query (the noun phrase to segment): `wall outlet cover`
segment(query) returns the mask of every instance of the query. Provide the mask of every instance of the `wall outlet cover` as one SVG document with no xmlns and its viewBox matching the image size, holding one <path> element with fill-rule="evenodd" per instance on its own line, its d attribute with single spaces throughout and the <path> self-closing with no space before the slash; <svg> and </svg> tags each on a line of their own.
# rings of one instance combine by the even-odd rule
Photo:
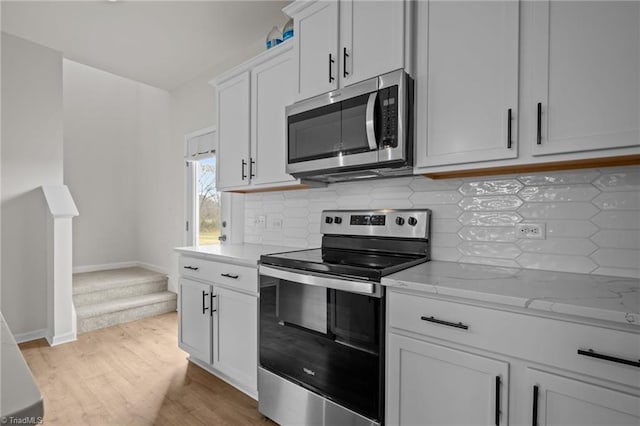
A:
<svg viewBox="0 0 640 426">
<path fill-rule="evenodd" d="M 521 239 L 538 239 L 542 240 L 546 239 L 546 227 L 544 223 L 519 223 L 515 225 L 516 233 L 516 238 Z"/>
</svg>

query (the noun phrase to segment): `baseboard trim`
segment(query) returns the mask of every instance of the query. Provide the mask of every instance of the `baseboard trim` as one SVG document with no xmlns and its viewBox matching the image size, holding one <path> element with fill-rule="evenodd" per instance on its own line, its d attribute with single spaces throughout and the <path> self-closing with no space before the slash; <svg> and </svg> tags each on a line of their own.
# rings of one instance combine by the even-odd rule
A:
<svg viewBox="0 0 640 426">
<path fill-rule="evenodd" d="M 55 335 L 55 336 L 48 335 L 46 338 L 50 346 L 55 346 L 66 343 L 72 342 L 77 340 L 77 336 L 75 332 L 70 332 L 59 335 Z"/>
<path fill-rule="evenodd" d="M 91 265 L 75 267 L 73 269 L 73 274 L 91 272 L 126 268 L 133 267 L 140 267 L 156 272 L 167 275 L 168 274 L 166 269 L 149 263 L 137 261 L 130 261 L 126 262 L 110 263 L 107 264 Z"/>
<path fill-rule="evenodd" d="M 24 333 L 16 334 L 13 336 L 18 344 L 44 338 L 48 340 L 48 329 L 40 329 Z"/>
</svg>

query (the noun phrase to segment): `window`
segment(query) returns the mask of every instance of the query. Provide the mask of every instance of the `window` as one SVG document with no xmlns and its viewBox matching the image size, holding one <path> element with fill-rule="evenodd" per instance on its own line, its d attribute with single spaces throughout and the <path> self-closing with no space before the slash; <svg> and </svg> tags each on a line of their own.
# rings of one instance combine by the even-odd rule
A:
<svg viewBox="0 0 640 426">
<path fill-rule="evenodd" d="M 221 223 L 221 210 L 220 205 L 221 197 L 216 187 L 216 168 L 217 164 L 215 153 L 215 129 L 210 128 L 185 136 L 186 179 L 186 245 L 205 245 L 218 244 L 219 240 Z"/>
<path fill-rule="evenodd" d="M 197 245 L 206 245 L 217 244 L 220 233 L 220 195 L 216 188 L 216 157 L 212 157 L 194 162 L 196 170 L 196 202 L 197 204 L 195 222 L 197 225 Z"/>
</svg>

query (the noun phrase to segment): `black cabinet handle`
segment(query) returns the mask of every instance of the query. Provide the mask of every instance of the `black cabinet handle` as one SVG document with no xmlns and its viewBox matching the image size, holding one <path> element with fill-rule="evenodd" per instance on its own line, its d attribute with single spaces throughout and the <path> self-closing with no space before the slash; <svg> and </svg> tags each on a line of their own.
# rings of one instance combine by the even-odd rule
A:
<svg viewBox="0 0 640 426">
<path fill-rule="evenodd" d="M 210 312 L 210 316 L 213 316 L 213 312 L 215 312 L 218 310 L 214 310 L 213 307 L 213 299 L 218 296 L 216 295 L 214 295 L 212 291 L 210 295 L 210 308 L 211 306 Z"/>
<path fill-rule="evenodd" d="M 206 312 L 209 308 L 205 307 L 205 303 L 206 299 L 209 294 L 203 290 L 202 293 L 202 314 L 205 314 Z"/>
<path fill-rule="evenodd" d="M 247 163 L 243 158 L 241 161 L 241 168 L 242 180 L 245 180 L 247 177 L 245 170 L 246 170 Z"/>
<path fill-rule="evenodd" d="M 510 108 L 508 109 L 507 128 L 507 148 L 511 150 L 512 144 L 511 134 L 512 132 L 512 109 Z"/>
<path fill-rule="evenodd" d="M 542 143 L 542 104 L 538 102 L 537 107 L 537 145 L 541 145 Z"/>
<path fill-rule="evenodd" d="M 538 398 L 539 388 L 537 385 L 533 385 L 533 405 L 532 422 L 532 426 L 538 426 Z"/>
<path fill-rule="evenodd" d="M 347 48 L 345 47 L 343 47 L 343 77 L 345 77 L 346 78 L 349 74 L 346 69 L 347 69 L 347 59 L 349 56 L 347 53 Z"/>
<path fill-rule="evenodd" d="M 501 385 L 501 381 L 500 376 L 496 376 L 495 379 L 495 383 L 496 387 L 495 396 L 496 400 L 495 401 L 495 426 L 499 426 L 500 424 L 500 413 Z"/>
<path fill-rule="evenodd" d="M 249 170 L 249 174 L 250 178 L 254 178 L 255 176 L 254 169 L 256 162 L 251 157 L 250 159 Z"/>
<path fill-rule="evenodd" d="M 592 349 L 584 350 L 578 349 L 577 352 L 580 355 L 591 357 L 604 360 L 622 364 L 636 367 L 640 367 L 640 361 L 630 360 L 612 356 L 601 354 L 596 352 Z"/>
<path fill-rule="evenodd" d="M 452 327 L 468 330 L 469 327 L 461 322 L 456 323 L 437 319 L 432 316 L 428 317 L 422 315 L 421 320 L 422 320 Z"/>
<path fill-rule="evenodd" d="M 332 59 L 332 55 L 333 54 L 329 53 L 329 83 L 332 83 L 335 79 L 332 74 L 332 64 L 336 62 Z"/>
<path fill-rule="evenodd" d="M 222 273 L 221 276 L 234 279 L 238 279 L 239 277 L 239 275 L 234 275 L 226 273 Z"/>
<path fill-rule="evenodd" d="M 182 268 L 191 270 L 195 271 L 199 270 L 199 267 L 187 266 L 185 266 Z"/>
</svg>

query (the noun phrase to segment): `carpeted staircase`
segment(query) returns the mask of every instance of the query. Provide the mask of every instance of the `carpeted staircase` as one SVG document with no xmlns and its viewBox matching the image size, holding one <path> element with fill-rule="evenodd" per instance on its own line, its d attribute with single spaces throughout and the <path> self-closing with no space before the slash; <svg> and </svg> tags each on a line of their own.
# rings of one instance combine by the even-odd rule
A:
<svg viewBox="0 0 640 426">
<path fill-rule="evenodd" d="M 73 297 L 77 315 L 77 333 L 81 333 L 118 324 L 136 320 L 176 310 L 177 295 L 167 290 L 167 276 L 163 274 L 138 267 L 126 268 L 74 274 L 73 279 Z"/>
</svg>

